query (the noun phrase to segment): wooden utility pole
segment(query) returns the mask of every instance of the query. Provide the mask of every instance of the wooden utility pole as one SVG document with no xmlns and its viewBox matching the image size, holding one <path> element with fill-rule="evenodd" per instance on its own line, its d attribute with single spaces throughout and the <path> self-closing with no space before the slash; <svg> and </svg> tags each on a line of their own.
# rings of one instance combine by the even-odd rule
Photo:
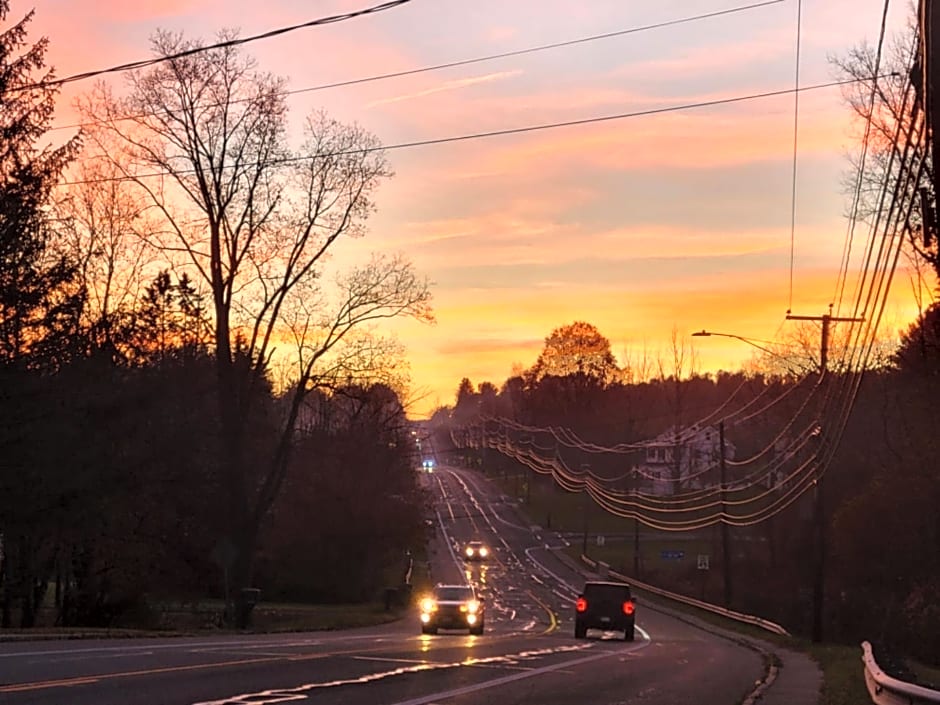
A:
<svg viewBox="0 0 940 705">
<path fill-rule="evenodd" d="M 582 554 L 587 556 L 588 535 L 589 531 L 588 518 L 589 498 L 586 484 L 582 489 L 582 503 L 583 525 L 582 548 Z M 590 472 L 590 464 L 582 464 L 581 468 L 585 478 Z"/>
<path fill-rule="evenodd" d="M 729 526 L 724 515 L 726 510 L 725 499 L 726 485 L 725 429 L 723 420 L 719 422 L 720 483 L 722 520 L 721 521 L 722 560 L 723 576 L 723 586 L 724 606 L 730 609 L 732 597 L 732 559 L 729 544 Z"/>
<path fill-rule="evenodd" d="M 812 642 L 821 643 L 823 636 L 823 616 L 825 585 L 826 543 L 826 529 L 822 483 L 822 467 L 817 456 L 814 466 L 813 522 L 813 541 L 814 545 L 813 566 L 812 615 Z M 828 313 L 821 316 L 802 316 L 789 314 L 785 317 L 789 320 L 818 321 L 822 322 L 819 372 L 821 380 L 827 377 L 828 365 L 828 358 L 830 339 L 830 327 L 833 322 L 844 322 L 857 323 L 864 322 L 864 318 L 846 317 L 838 317 Z M 816 453 L 820 452 L 817 446 Z"/>
<path fill-rule="evenodd" d="M 640 546 L 639 531 L 640 523 L 639 519 L 638 508 L 634 505 L 634 545 L 633 562 L 634 578 L 639 580 L 641 576 L 640 573 Z M 635 505 L 637 500 L 639 478 L 635 468 L 631 472 L 632 485 L 631 489 Z"/>
<path fill-rule="evenodd" d="M 927 135 L 933 165 L 940 165 L 940 140 L 936 139 L 940 131 L 940 47 L 938 43 L 940 39 L 940 0 L 920 0 L 919 13 L 920 47 L 918 61 L 920 72 L 920 79 L 915 85 L 923 105 L 927 127 Z M 940 194 L 940 170 L 935 168 L 933 174 L 934 181 L 933 188 L 934 194 Z"/>
</svg>

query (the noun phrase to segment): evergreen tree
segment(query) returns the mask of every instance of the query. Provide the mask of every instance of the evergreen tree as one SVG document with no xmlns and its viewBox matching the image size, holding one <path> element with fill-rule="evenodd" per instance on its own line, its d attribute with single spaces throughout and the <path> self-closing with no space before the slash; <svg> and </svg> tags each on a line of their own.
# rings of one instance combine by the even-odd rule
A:
<svg viewBox="0 0 940 705">
<path fill-rule="evenodd" d="M 56 432 L 49 413 L 55 408 L 56 392 L 48 376 L 37 372 L 59 369 L 70 347 L 64 344 L 81 295 L 69 286 L 73 272 L 67 262 L 52 255 L 49 240 L 49 224 L 46 211 L 52 189 L 79 146 L 76 137 L 57 146 L 44 139 L 53 113 L 55 91 L 44 84 L 53 75 L 43 69 L 48 44 L 45 38 L 30 46 L 26 34 L 32 13 L 8 27 L 9 0 L 0 0 L 0 533 L 4 539 L 0 567 L 0 625 L 9 627 L 14 607 L 18 612 L 22 626 L 31 626 L 44 593 L 52 559 L 51 527 L 40 522 L 48 513 L 46 471 L 58 463 L 48 463 L 47 449 L 59 447 L 47 442 Z"/>
<path fill-rule="evenodd" d="M 75 292 L 65 293 L 73 272 L 67 262 L 52 255 L 48 247 L 49 227 L 45 211 L 51 190 L 78 148 L 77 137 L 55 146 L 45 138 L 54 109 L 55 90 L 43 84 L 52 78 L 52 72 L 43 70 L 48 41 L 44 38 L 31 45 L 27 41 L 27 26 L 33 15 L 31 11 L 22 20 L 0 31 L 0 362 L 36 365 L 42 362 L 55 363 L 60 357 L 61 347 L 46 344 L 50 335 L 61 328 L 73 313 L 78 297 Z M 0 22 L 6 23 L 9 12 L 9 0 L 0 0 Z"/>
</svg>

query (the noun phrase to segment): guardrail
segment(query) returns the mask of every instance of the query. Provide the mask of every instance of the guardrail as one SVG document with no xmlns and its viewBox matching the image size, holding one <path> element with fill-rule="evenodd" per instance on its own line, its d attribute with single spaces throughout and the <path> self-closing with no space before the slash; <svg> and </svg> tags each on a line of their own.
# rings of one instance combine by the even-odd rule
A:
<svg viewBox="0 0 940 705">
<path fill-rule="evenodd" d="M 925 687 L 899 680 L 884 673 L 876 662 L 869 642 L 865 641 L 861 645 L 863 653 L 862 660 L 864 667 L 864 676 L 870 697 L 875 705 L 920 705 L 930 703 L 940 703 L 940 691 L 933 690 Z"/>
<path fill-rule="evenodd" d="M 753 625 L 772 633 L 780 635 L 789 636 L 789 632 L 782 626 L 762 618 L 734 611 L 693 598 L 671 592 L 637 581 L 637 580 L 608 569 L 605 574 L 630 584 L 644 591 L 707 611 L 711 612 L 732 620 Z M 596 570 L 599 563 L 582 553 L 581 560 L 590 567 Z"/>
</svg>

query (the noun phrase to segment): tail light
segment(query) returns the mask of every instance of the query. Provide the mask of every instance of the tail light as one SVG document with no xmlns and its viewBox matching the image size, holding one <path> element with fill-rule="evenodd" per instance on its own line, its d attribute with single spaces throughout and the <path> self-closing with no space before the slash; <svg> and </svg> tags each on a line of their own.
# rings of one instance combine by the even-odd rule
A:
<svg viewBox="0 0 940 705">
<path fill-rule="evenodd" d="M 579 597 L 576 603 L 576 611 L 583 614 L 587 609 L 587 600 L 583 597 Z"/>
<path fill-rule="evenodd" d="M 627 601 L 623 603 L 623 613 L 628 616 L 633 614 L 635 609 L 634 603 L 631 601 Z"/>
</svg>

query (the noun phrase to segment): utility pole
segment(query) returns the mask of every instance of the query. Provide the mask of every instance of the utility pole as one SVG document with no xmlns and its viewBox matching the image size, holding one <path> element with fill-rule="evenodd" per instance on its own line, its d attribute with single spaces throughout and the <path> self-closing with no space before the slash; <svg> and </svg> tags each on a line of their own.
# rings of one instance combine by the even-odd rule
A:
<svg viewBox="0 0 940 705">
<path fill-rule="evenodd" d="M 634 579 L 640 579 L 640 549 L 639 530 L 640 522 L 638 516 L 638 510 L 634 506 L 634 541 L 633 564 Z M 633 498 L 635 505 L 638 492 L 638 474 L 635 468 L 631 472 L 632 485 L 631 487 Z"/>
<path fill-rule="evenodd" d="M 725 500 L 726 486 L 725 428 L 723 419 L 719 422 L 720 466 L 720 477 L 721 509 L 722 513 L 721 528 L 724 606 L 730 609 L 732 597 L 732 570 L 731 565 L 732 559 L 729 544 L 729 526 L 724 515 L 726 510 Z"/>
<path fill-rule="evenodd" d="M 585 485 L 582 489 L 582 504 L 583 526 L 582 549 L 582 554 L 587 556 L 588 524 L 588 497 L 587 486 Z M 586 476 L 590 471 L 590 464 L 581 464 L 582 472 Z"/>
<path fill-rule="evenodd" d="M 812 615 L 812 642 L 821 643 L 823 636 L 823 618 L 825 591 L 825 573 L 827 546 L 827 541 L 822 480 L 822 467 L 818 457 L 820 447 L 816 448 L 817 457 L 814 466 L 813 519 L 813 541 L 814 545 L 813 566 Z M 820 380 L 826 379 L 828 370 L 828 352 L 830 340 L 830 327 L 833 322 L 843 322 L 856 323 L 865 322 L 863 317 L 836 317 L 831 314 L 832 304 L 829 304 L 830 313 L 819 316 L 802 316 L 787 314 L 787 320 L 821 321 L 822 326 L 820 356 Z M 821 432 L 816 435 L 821 441 Z"/>
<path fill-rule="evenodd" d="M 940 15 L 940 0 L 919 0 L 919 20 L 920 38 L 919 57 L 920 81 L 915 81 L 915 86 L 924 109 L 928 132 L 928 138 L 934 165 L 940 162 L 940 88 Z M 934 194 L 940 193 L 940 173 L 934 171 Z"/>
</svg>

